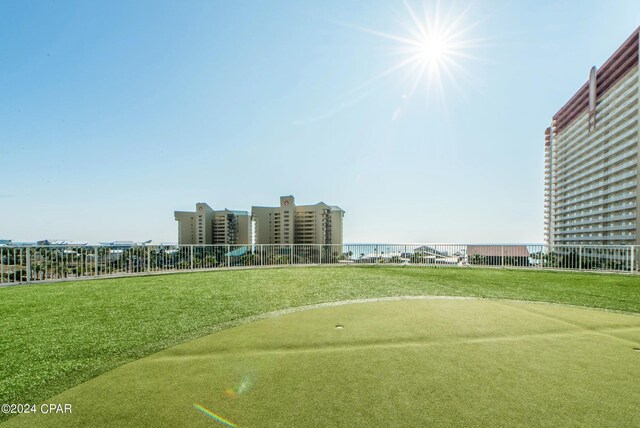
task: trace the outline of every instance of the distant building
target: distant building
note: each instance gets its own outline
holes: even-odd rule
[[[135,247],[152,245],[152,240],[148,240],[143,242],[125,241],[99,242],[99,245],[105,247],[113,248],[128,249]]]
[[[530,266],[530,253],[528,249],[525,245],[467,245],[467,258],[469,264],[493,266],[499,266],[503,265],[510,266]]]
[[[330,205],[320,202],[314,205],[296,205],[294,196],[280,196],[280,207],[266,207],[252,206],[252,218],[255,227],[254,231],[256,244],[342,244],[343,236],[343,223],[344,211],[339,207]]]
[[[250,217],[247,211],[235,211],[226,209],[217,211],[212,209],[208,204],[201,202],[196,204],[196,208],[195,212],[180,211],[174,211],[175,220],[178,221],[178,240],[180,245],[228,244],[234,244],[243,245],[250,244],[251,238],[250,228],[251,226]]]
[[[600,68],[592,67],[589,78],[553,117],[550,127],[545,130],[545,240],[548,245],[590,245],[613,244],[636,245],[640,243],[640,235],[638,214],[639,168],[638,160],[640,119],[639,64],[639,28],[633,33]]]
[[[85,241],[81,242],[64,240],[44,239],[46,240],[42,240],[35,242],[39,246],[87,246],[88,242]]]
[[[4,246],[19,247],[34,247],[38,245],[37,242],[28,242],[12,241],[8,242],[10,243],[4,245]]]

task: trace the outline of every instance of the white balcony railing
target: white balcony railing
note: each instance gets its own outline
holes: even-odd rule
[[[162,245],[118,246],[0,246],[0,285],[97,278],[114,276],[245,268],[268,266],[331,265],[362,265],[432,267],[504,267],[530,269],[563,269],[626,272],[638,273],[640,247],[633,245],[556,245],[526,244],[492,245],[448,244],[348,244],[332,245],[301,244],[297,245]],[[553,233],[546,233],[557,242],[587,241],[597,243],[618,241],[635,243],[636,234],[619,234],[587,237],[573,236],[558,237]]]

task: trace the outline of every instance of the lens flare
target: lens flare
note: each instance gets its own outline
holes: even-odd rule
[[[225,426],[232,428],[237,428],[237,426],[231,422],[217,414],[206,408],[196,403],[193,403],[194,408],[219,423]]]
[[[229,398],[236,398],[242,395],[247,392],[250,388],[252,384],[251,376],[246,375],[241,378],[241,380],[238,385],[232,388],[226,388],[223,392],[224,395]]]

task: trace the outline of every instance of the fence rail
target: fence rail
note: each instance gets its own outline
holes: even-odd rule
[[[442,267],[504,267],[528,269],[560,269],[588,271],[639,273],[640,246],[598,246],[492,245],[448,244],[343,244],[339,245],[193,245],[93,246],[0,246],[0,285],[114,276],[204,270],[239,267],[291,265],[358,264],[375,265],[379,264]]]

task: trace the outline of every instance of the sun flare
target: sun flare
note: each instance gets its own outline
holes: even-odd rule
[[[472,2],[462,8],[457,2],[434,0],[403,0],[398,22],[401,27],[387,32],[348,23],[336,22],[340,25],[375,36],[386,43],[377,45],[377,50],[386,54],[389,66],[346,92],[343,96],[343,101],[329,111],[297,123],[304,123],[325,119],[362,100],[372,93],[375,84],[394,76],[398,79],[393,86],[401,86],[398,98],[400,102],[392,115],[392,120],[398,119],[405,109],[409,108],[412,99],[417,92],[424,96],[427,105],[434,103],[446,113],[447,107],[445,92],[454,89],[462,98],[469,92],[466,87],[477,88],[482,87],[476,71],[470,72],[473,61],[486,61],[476,49],[488,46],[489,39],[481,37],[477,34],[479,24],[488,17],[481,19],[471,11]]]
[[[441,60],[446,54],[447,48],[446,42],[442,40],[437,36],[428,37],[421,41],[421,46],[418,48],[422,56],[422,60],[426,62],[434,61],[437,62]]]
[[[434,95],[444,101],[445,87],[447,83],[462,91],[459,83],[461,79],[472,81],[474,76],[468,71],[469,67],[468,61],[481,59],[473,55],[474,48],[485,45],[486,39],[471,36],[479,20],[469,24],[470,6],[456,12],[450,2],[446,8],[438,2],[422,2],[422,9],[419,14],[406,0],[404,4],[405,14],[404,31],[396,34],[360,28],[360,29],[393,42],[388,48],[389,53],[397,60],[388,69],[369,80],[365,85],[395,73],[405,74],[404,80],[407,86],[403,91],[402,98],[405,102],[412,98],[419,88],[423,88],[430,99]]]

